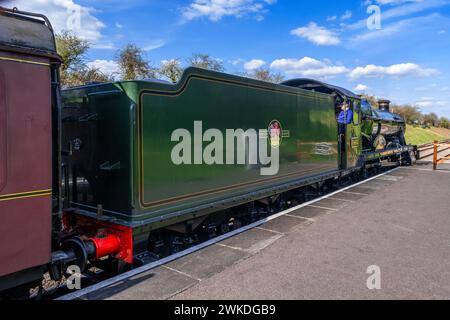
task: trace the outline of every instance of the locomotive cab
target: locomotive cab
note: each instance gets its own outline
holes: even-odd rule
[[[338,124],[337,128],[336,137],[339,147],[339,167],[342,171],[356,167],[361,153],[361,104],[361,98],[347,89],[310,79],[293,79],[284,82],[281,84],[308,90],[328,94],[332,96],[334,100],[335,110],[335,118],[337,122],[341,111],[341,105],[344,103],[348,104],[348,107],[352,114],[351,119],[346,119],[345,123]],[[348,118],[346,114],[344,118]]]

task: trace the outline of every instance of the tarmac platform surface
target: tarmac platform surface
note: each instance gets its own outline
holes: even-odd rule
[[[450,299],[450,165],[441,165],[439,171],[433,172],[430,166],[419,166],[403,168],[277,218],[259,227],[250,230],[172,262],[84,296],[83,299],[256,299],[260,300],[281,299]],[[368,290],[366,283],[368,278],[367,268],[374,265],[380,268],[381,289]]]

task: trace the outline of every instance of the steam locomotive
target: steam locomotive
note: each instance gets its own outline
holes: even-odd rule
[[[404,140],[405,124],[401,117],[389,112],[389,101],[381,101],[378,111],[360,97],[345,89],[309,79],[297,79],[275,84],[189,67],[177,84],[151,80],[92,84],[60,91],[59,72],[61,61],[57,53],[51,24],[44,15],[0,8],[0,172],[0,291],[21,290],[41,283],[44,273],[49,272],[52,279],[60,280],[69,265],[76,265],[82,271],[94,266],[122,271],[181,250],[192,244],[239,227],[300,201],[312,192],[323,192],[345,179],[365,174],[384,165],[411,165],[413,149]],[[339,104],[346,100],[353,112],[352,122],[339,128],[336,118]],[[220,152],[220,145],[232,146],[225,154]]]

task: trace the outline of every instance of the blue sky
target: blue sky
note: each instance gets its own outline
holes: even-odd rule
[[[132,42],[145,49],[146,57],[156,66],[163,60],[179,58],[184,62],[193,53],[207,53],[224,62],[227,71],[232,73],[247,71],[263,66],[284,74],[287,78],[304,77],[315,78],[354,90],[390,99],[397,103],[409,103],[417,105],[425,112],[434,112],[441,116],[450,117],[450,63],[449,59],[450,39],[450,0],[353,0],[349,1],[257,0],[76,0],[11,0],[8,4],[26,10],[42,12],[50,18],[57,31],[70,27],[78,34],[91,42],[92,46],[88,57],[92,65],[99,67],[105,72],[113,72],[117,67],[113,61],[116,51],[128,42]],[[381,13],[381,29],[368,29],[367,20],[373,21],[373,9],[368,13],[368,7],[375,4]]]

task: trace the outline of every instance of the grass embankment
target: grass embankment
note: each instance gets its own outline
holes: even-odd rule
[[[434,128],[426,129],[419,127],[414,127],[408,124],[406,132],[406,143],[413,145],[421,145],[431,143],[436,140],[440,141],[450,139],[450,130],[442,128]]]

